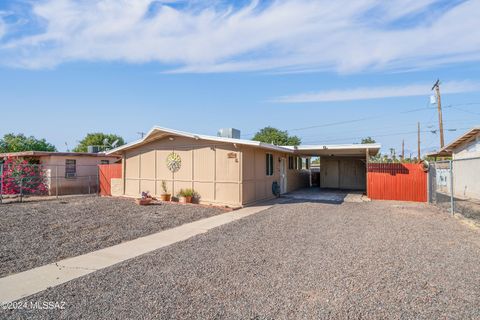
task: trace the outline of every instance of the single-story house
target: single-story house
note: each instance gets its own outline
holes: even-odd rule
[[[161,195],[162,191],[162,182],[165,181],[169,193],[176,195],[181,189],[192,188],[200,195],[200,202],[233,206],[242,206],[275,197],[272,191],[274,183],[278,184],[280,193],[290,192],[310,185],[310,156],[321,156],[322,170],[326,167],[321,187],[365,189],[366,155],[377,154],[381,146],[377,144],[366,145],[306,146],[278,146],[266,143],[229,137],[211,136],[192,133],[154,126],[142,139],[108,151],[107,155],[117,155],[122,157],[123,169],[122,168],[123,195],[136,197],[143,191],[148,191],[154,195]]]
[[[44,171],[49,195],[57,195],[96,193],[98,189],[98,164],[109,164],[117,162],[121,160],[119,156],[113,155],[107,155],[104,153],[60,152],[26,151],[22,152],[0,153],[0,160],[4,160],[8,158],[15,158],[29,161],[29,163],[36,165],[40,165]]]

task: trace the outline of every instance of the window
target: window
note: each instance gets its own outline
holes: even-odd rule
[[[298,157],[297,158],[297,164],[296,168],[297,170],[301,170],[302,168],[302,158]]]
[[[266,156],[266,175],[268,176],[272,176],[273,174],[273,165],[274,167],[273,155],[269,153],[267,153]]]
[[[310,158],[306,158],[306,163],[305,161],[306,167],[306,169],[309,170],[310,168]]]
[[[66,159],[65,164],[65,177],[68,178],[75,178],[76,176],[76,160],[72,159]]]
[[[100,164],[109,164],[109,160],[102,160],[101,159]]]
[[[293,156],[289,156],[288,159],[288,169],[293,170],[294,168],[294,158]]]

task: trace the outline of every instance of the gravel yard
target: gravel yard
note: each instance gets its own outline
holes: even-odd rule
[[[332,204],[308,203],[284,204],[212,230],[207,233],[94,273],[32,296],[28,301],[65,301],[66,310],[30,310],[2,311],[4,316],[15,318],[75,318],[98,319],[102,318],[221,319],[418,319],[480,319],[480,233],[428,205],[391,202]]]
[[[0,277],[29,269],[70,257],[76,256],[180,225],[225,212],[221,209],[196,206],[186,206],[175,204],[156,204],[148,206],[137,206],[132,199],[93,197],[88,196],[67,198],[60,200],[5,204],[0,205]]]

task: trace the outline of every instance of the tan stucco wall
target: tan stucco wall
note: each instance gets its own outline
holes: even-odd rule
[[[39,160],[46,172],[49,188],[49,193],[53,195],[57,194],[57,185],[58,187],[58,195],[73,194],[79,194],[96,193],[98,190],[98,164],[100,164],[102,160],[109,160],[110,163],[115,163],[118,159],[117,157],[79,156],[40,156]],[[76,160],[76,177],[70,178],[65,178],[65,163],[67,159],[72,159]]]
[[[203,141],[175,136],[173,141],[166,138],[145,144],[125,153],[125,194],[129,196],[137,196],[143,191],[148,191],[152,194],[158,196],[163,192],[161,186],[163,179],[166,183],[168,191],[175,196],[183,188],[193,188],[200,196],[200,201],[204,203],[213,203],[237,206],[241,204],[241,151],[231,144],[213,143],[209,144]],[[181,156],[181,168],[173,174],[168,168],[166,162],[168,155],[173,152]],[[229,157],[229,153],[236,157]]]
[[[121,196],[124,194],[123,187],[123,179],[119,178],[112,178],[111,181],[111,195],[114,196]]]
[[[286,174],[287,177],[286,192],[290,192],[299,188],[307,187],[309,182],[308,172],[302,170],[288,169],[288,154],[256,148],[242,147],[243,174],[242,185],[243,205],[262,200],[267,200],[275,197],[272,192],[272,184],[275,180],[280,184],[280,158],[285,158]],[[266,153],[271,153],[273,156],[274,171],[272,176],[266,176]]]
[[[193,188],[200,196],[200,202],[235,206],[239,206],[274,197],[271,191],[272,181],[279,181],[280,173],[279,157],[285,157],[288,168],[288,155],[278,152],[272,152],[262,149],[224,143],[210,142],[175,136],[173,141],[167,137],[156,141],[151,142],[125,152],[124,157],[125,196],[137,196],[143,191],[148,191],[157,197],[162,193],[161,184],[163,180],[167,183],[167,189],[174,196],[183,188]],[[287,192],[308,185],[308,173],[298,170],[291,170],[287,169]],[[178,153],[183,161],[179,172],[173,173],[167,168],[166,161],[168,155],[173,152]],[[272,153],[274,157],[274,176],[266,176],[266,153]]]

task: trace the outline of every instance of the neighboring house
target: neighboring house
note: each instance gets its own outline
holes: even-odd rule
[[[93,193],[97,192],[98,186],[98,164],[111,164],[120,161],[120,157],[113,155],[107,155],[104,153],[90,153],[58,152],[27,151],[25,152],[0,153],[0,159],[5,159],[9,157],[23,159],[27,160],[31,163],[40,164],[45,173],[47,180],[48,189],[50,195],[58,195]]]
[[[155,127],[140,140],[109,151],[106,154],[123,156],[123,194],[129,196],[137,196],[143,191],[148,191],[154,195],[160,195],[162,191],[162,181],[166,181],[168,192],[175,195],[183,188],[193,188],[200,196],[200,202],[234,206],[241,206],[275,197],[272,191],[272,185],[275,181],[279,186],[281,194],[309,186],[309,159],[311,155],[322,155],[322,159],[329,162],[332,169],[328,171],[328,187],[340,188],[339,181],[347,181],[347,188],[355,179],[355,175],[363,176],[363,190],[365,186],[365,163],[367,151],[370,155],[378,153],[380,145],[370,145],[285,147],[249,140],[196,134],[159,127]],[[363,163],[363,173],[357,170],[360,166],[357,162]]]
[[[453,185],[454,195],[459,198],[466,198],[480,199],[480,127],[475,127],[453,141],[439,151],[434,153],[428,154],[428,156],[437,158],[440,157],[452,157]],[[450,169],[445,162],[443,165],[439,165],[437,169],[437,186],[446,190],[450,190]]]
[[[446,146],[439,151],[427,155],[429,156],[434,157],[452,157],[453,160],[456,160],[468,158],[480,157],[480,127],[475,127],[464,134]]]

